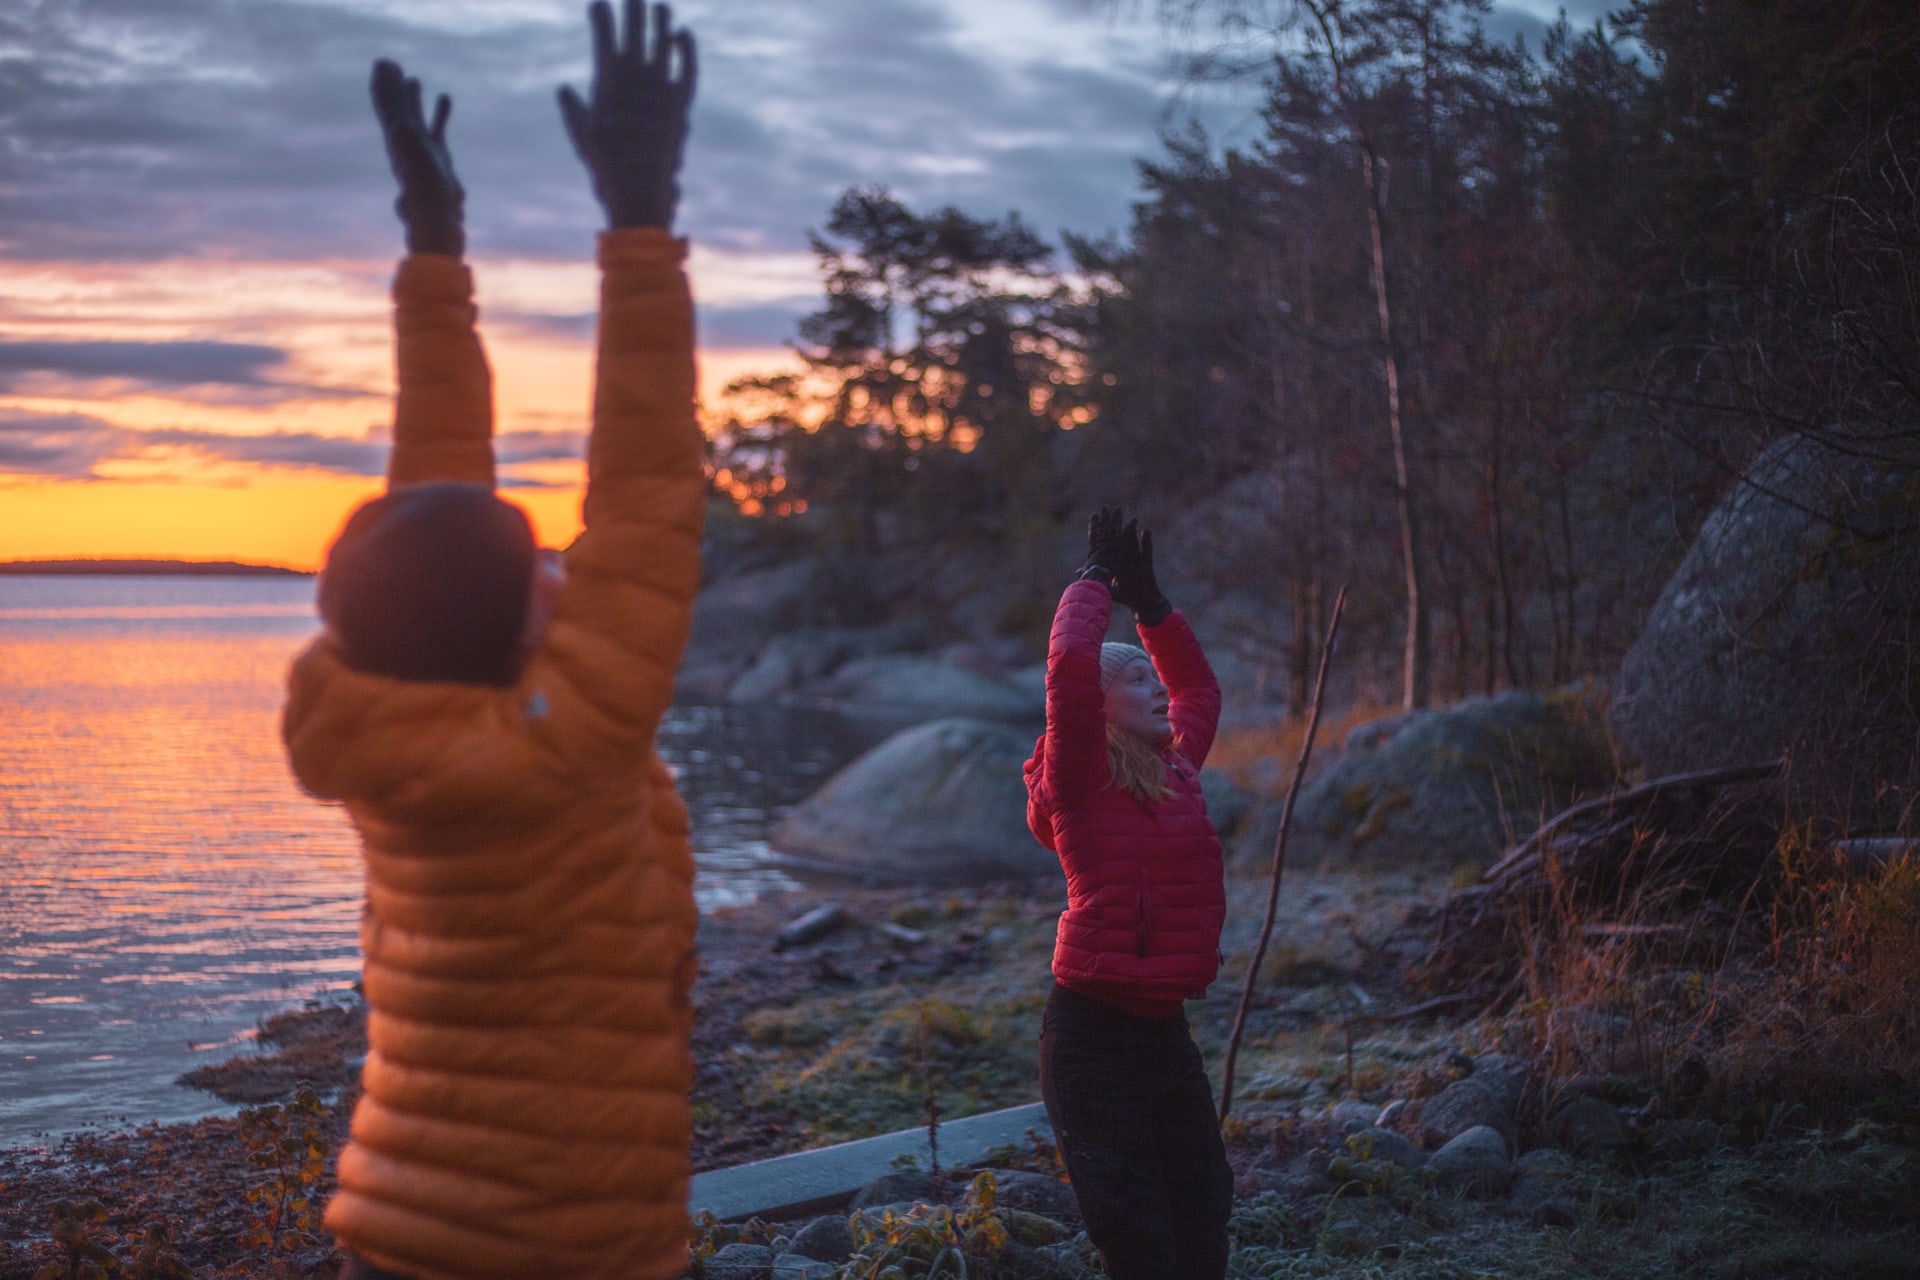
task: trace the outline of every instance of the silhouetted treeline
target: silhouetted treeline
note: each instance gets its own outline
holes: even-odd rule
[[[1704,512],[1756,450],[1787,432],[1819,433],[1869,451],[1907,446],[1920,434],[1920,13],[1906,0],[1637,0],[1592,30],[1557,26],[1540,49],[1493,42],[1478,27],[1486,0],[1222,0],[1185,6],[1267,42],[1266,93],[1258,140],[1223,153],[1183,135],[1142,168],[1145,192],[1123,241],[1067,239],[1059,256],[1016,216],[984,221],[952,209],[916,214],[879,188],[848,191],[817,240],[828,298],[797,335],[811,375],[759,383],[756,411],[721,437],[716,460],[734,494],[813,508],[804,535],[851,565],[886,551],[990,547],[1016,587],[1050,604],[1064,532],[1100,501],[1125,501],[1177,533],[1183,568],[1216,595],[1251,599],[1267,651],[1289,651],[1301,677],[1335,586],[1353,584],[1348,636],[1379,682],[1410,702],[1610,670]],[[1035,602],[1013,600],[1003,625],[1026,622]]]

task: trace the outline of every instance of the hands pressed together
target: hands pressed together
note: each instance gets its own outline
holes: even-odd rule
[[[1133,611],[1141,625],[1152,626],[1165,619],[1172,607],[1160,590],[1154,570],[1152,533],[1139,530],[1137,520],[1127,518],[1120,507],[1104,506],[1089,519],[1088,534],[1089,552],[1078,576],[1095,578],[1109,585],[1114,600]]]
[[[672,29],[670,7],[664,3],[652,5],[651,40],[646,0],[623,0],[624,38],[616,28],[612,6],[597,0],[587,9],[594,50],[594,71],[588,99],[563,86],[558,93],[563,126],[588,172],[611,229],[671,226],[679,194],[677,182],[697,77],[696,47],[690,32]],[[372,66],[371,95],[400,192],[395,207],[405,228],[408,252],[460,256],[464,251],[464,191],[453,168],[445,134],[453,103],[447,94],[438,95],[431,123],[425,113],[421,84],[390,59],[380,59]]]

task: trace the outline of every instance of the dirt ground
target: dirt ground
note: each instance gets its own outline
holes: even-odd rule
[[[1233,1276],[1916,1276],[1920,1246],[1920,1145],[1910,1120],[1861,1117],[1845,1128],[1797,1128],[1788,1116],[1763,1129],[1653,1127],[1605,1159],[1574,1164],[1555,1185],[1566,1210],[1536,1222],[1536,1204],[1464,1200],[1416,1181],[1342,1185],[1325,1174],[1342,1141],[1333,1104],[1429,1096],[1457,1076],[1468,1056],[1495,1053],[1523,1065],[1524,1018],[1480,1019],[1471,1007],[1427,1007],[1432,994],[1408,985],[1407,968],[1428,943],[1408,914],[1447,893],[1446,875],[1289,872],[1236,1067],[1236,1101],[1226,1131],[1239,1180]],[[930,1101],[949,1118],[1036,1099],[1034,1052],[1061,889],[1049,880],[965,890],[813,888],[711,913],[701,927],[694,1166],[704,1170],[925,1123]],[[331,1276],[335,1259],[319,1223],[365,1040],[360,1011],[331,1005],[295,1011],[262,1027],[262,1046],[196,1080],[245,1107],[240,1116],[112,1134],[83,1133],[48,1149],[0,1150],[0,1280],[26,1280],[75,1241],[114,1253],[126,1275],[225,1277]],[[1265,904],[1265,881],[1232,880],[1222,977],[1188,1012],[1216,1079]],[[780,946],[781,928],[827,903],[842,907],[844,923],[811,942]]]

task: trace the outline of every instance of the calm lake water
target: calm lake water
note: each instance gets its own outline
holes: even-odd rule
[[[266,1014],[347,989],[358,976],[357,927],[363,883],[357,843],[341,809],[310,800],[293,782],[277,736],[286,664],[317,629],[311,580],[300,578],[0,578],[0,1146],[89,1125],[185,1120],[224,1110],[214,1098],[173,1083],[181,1071],[231,1055]],[[693,810],[698,899],[707,908],[792,885],[765,861],[767,825],[876,737],[873,729],[825,713],[675,706],[662,728],[660,746]]]

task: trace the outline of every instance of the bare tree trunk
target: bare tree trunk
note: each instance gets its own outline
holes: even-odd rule
[[[1406,610],[1406,633],[1403,660],[1403,711],[1425,706],[1430,699],[1430,632],[1419,557],[1419,510],[1411,485],[1401,409],[1400,378],[1387,282],[1382,210],[1384,182],[1380,170],[1386,166],[1377,154],[1362,115],[1355,107],[1347,86],[1342,46],[1332,27],[1331,6],[1323,0],[1301,0],[1326,41],[1335,92],[1359,150],[1366,195],[1372,275],[1394,466],[1396,503],[1400,527]]]
[[[1422,576],[1418,552],[1419,514],[1411,483],[1402,417],[1398,363],[1395,355],[1393,322],[1388,297],[1378,174],[1379,162],[1363,131],[1361,135],[1362,165],[1366,188],[1373,284],[1382,351],[1382,363],[1394,465],[1396,504],[1400,527],[1406,610],[1406,639],[1403,663],[1403,711],[1425,706],[1430,698],[1430,643],[1428,618],[1422,593]]]

